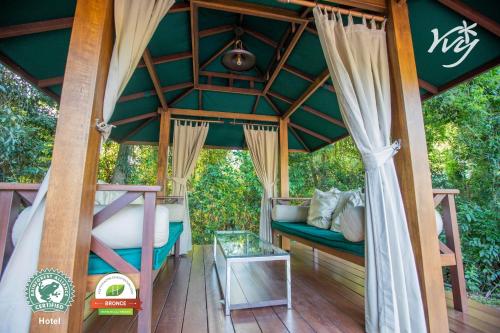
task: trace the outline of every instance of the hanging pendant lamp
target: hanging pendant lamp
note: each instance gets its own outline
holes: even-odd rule
[[[239,38],[235,43],[235,48],[225,53],[222,59],[222,64],[228,69],[232,71],[240,72],[247,71],[253,68],[256,62],[256,58],[254,54],[244,49],[242,41]]]

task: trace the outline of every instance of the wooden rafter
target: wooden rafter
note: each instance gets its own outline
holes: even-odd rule
[[[203,109],[203,90],[198,90],[198,107],[199,109]]]
[[[202,7],[245,15],[256,16],[276,20],[299,23],[307,23],[306,19],[300,17],[296,12],[289,10],[280,8],[272,7],[240,1],[234,0],[193,0],[190,2]]]
[[[65,18],[62,18],[43,21],[34,22],[9,26],[1,27],[0,30],[0,39],[4,38],[8,38],[21,36],[31,34],[51,31],[71,28],[73,23],[73,17],[69,17]]]
[[[419,86],[427,91],[433,95],[435,95],[439,93],[439,89],[435,86],[426,81],[419,79]]]
[[[165,55],[157,57],[153,57],[151,62],[155,65],[181,60],[188,59],[192,57],[192,53],[189,51],[185,52],[181,52],[173,54]],[[144,62],[145,61],[140,61],[137,67],[142,68],[146,66]]]
[[[172,115],[188,116],[201,117],[216,118],[225,119],[232,119],[256,121],[271,122],[275,123],[279,122],[280,117],[276,116],[267,115],[251,114],[246,114],[234,112],[216,111],[211,111],[192,109],[168,108]]]
[[[282,69],[302,79],[312,83],[316,80],[308,74],[294,67],[285,64]],[[322,87],[331,92],[335,92],[334,87],[331,85],[325,82],[321,87]]]
[[[258,95],[255,100],[254,103],[252,110],[252,114],[256,114],[256,112],[260,99],[260,97],[262,96]]]
[[[57,76],[59,77],[55,77],[44,79],[38,80],[38,86],[41,88],[43,88],[61,84],[63,83],[64,76]]]
[[[311,107],[306,105],[302,105],[301,108],[305,111],[316,116],[320,117],[329,122],[338,126],[345,128],[345,124],[342,121],[328,115]],[[287,97],[282,95],[271,91],[267,94],[284,102],[289,104],[293,104],[295,102],[294,101]]]
[[[309,147],[308,147],[300,136],[296,131],[294,128],[289,125],[288,126],[288,127],[290,131],[294,136],[296,139],[304,148],[307,152],[311,152],[310,151]]]
[[[269,95],[264,95],[265,100],[266,100],[276,114],[281,116],[281,112],[280,111],[273,101],[267,96]]]
[[[134,122],[141,120],[147,119],[158,116],[158,112],[154,111],[156,112],[152,112],[135,116],[118,120],[111,123],[111,125],[117,126],[126,124]]]
[[[219,26],[211,28],[206,29],[199,31],[199,38],[202,38],[230,31],[233,31],[235,27],[233,26],[235,25],[221,25],[223,26]]]
[[[476,23],[480,26],[499,37],[500,37],[500,24],[494,20],[482,14],[476,10],[461,1],[457,0],[437,0],[442,4],[452,10]]]
[[[322,86],[330,76],[329,70],[327,69],[321,73],[307,89],[290,107],[283,116],[284,119],[288,118],[297,110],[303,105],[310,96],[314,94],[314,92]]]
[[[21,36],[25,35],[45,32],[72,28],[74,17],[65,17],[67,18],[62,18],[46,20],[15,25],[0,27],[0,39],[4,38],[8,38]],[[170,9],[168,13],[169,14],[187,11],[189,10],[189,4],[185,3],[175,3]]]
[[[170,106],[173,106],[180,102],[181,100],[187,96],[192,92],[194,91],[194,88],[191,88],[189,89],[175,97],[172,101],[169,102]]]
[[[226,44],[219,50],[212,55],[207,61],[200,66],[200,70],[202,70],[204,69],[215,60],[230,47],[235,43],[235,40],[233,39]]]
[[[210,84],[199,84],[197,88],[197,89],[201,90],[214,91],[223,92],[234,93],[252,95],[262,95],[262,91],[257,89],[247,88],[243,88],[227,86],[221,86]]]
[[[125,137],[120,140],[120,144],[121,143],[128,140],[128,139],[132,137],[138,133],[142,130],[152,122],[158,119],[158,113],[155,117],[151,117],[147,119],[141,123],[128,133]]]
[[[315,132],[311,130],[299,125],[292,122],[291,123],[290,121],[289,126],[298,130],[314,137],[329,144],[333,143],[335,141],[334,140],[322,135]]]
[[[159,90],[155,89],[154,90],[150,90],[141,92],[134,93],[127,95],[121,96],[118,101],[120,103],[138,99],[155,95],[157,95]],[[181,89],[189,88],[193,87],[193,83],[191,82],[184,82],[186,83],[182,83],[161,87],[159,89],[161,92],[162,97],[164,93]]]
[[[193,71],[192,69],[193,77],[193,83],[195,88],[198,88],[199,77],[198,73],[200,69],[199,62],[199,53],[198,46],[199,48],[198,14],[198,8],[192,0],[190,3],[191,13],[190,17],[191,33],[192,55],[192,59]]]
[[[31,84],[39,89],[46,94],[55,101],[59,103],[60,97],[50,90],[44,87],[39,87],[39,81],[34,77],[23,69],[7,56],[0,52],[0,61],[8,68],[13,72],[22,77]]]
[[[151,55],[148,49],[146,48],[143,54],[143,59],[147,68],[150,77],[159,100],[164,110],[168,110],[168,105],[165,98],[158,76],[153,63]]]
[[[226,73],[209,71],[201,71],[198,73],[202,76],[223,78],[237,80],[249,81],[264,82],[264,79],[260,77],[246,75],[230,73]]]
[[[243,28],[244,32],[250,36],[251,36],[272,47],[275,48],[278,46],[278,43],[272,39],[261,33],[247,28]]]

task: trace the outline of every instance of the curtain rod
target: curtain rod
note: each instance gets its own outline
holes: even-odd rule
[[[279,127],[279,125],[271,124],[262,124],[252,123],[236,122],[234,121],[227,124],[234,125],[246,125],[255,126],[272,127]]]
[[[180,118],[176,118],[172,117],[172,120],[187,121],[199,122],[214,123],[224,123],[224,121],[220,120],[210,120],[194,119]]]
[[[325,10],[335,12],[346,15],[350,15],[354,16],[368,19],[372,19],[376,21],[382,22],[386,20],[386,18],[382,16],[367,14],[359,11],[349,10],[333,6],[302,0],[276,0],[279,2],[293,4],[307,7],[311,8],[318,7]]]

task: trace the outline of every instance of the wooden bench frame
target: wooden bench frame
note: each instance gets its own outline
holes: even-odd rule
[[[138,288],[143,310],[138,312],[138,332],[145,331],[146,327],[151,327],[152,303],[152,292],[153,282],[161,268],[157,270],[153,270],[155,210],[157,202],[157,192],[160,191],[160,186],[147,186],[98,184],[96,191],[125,191],[122,195],[93,216],[93,228],[105,221],[139,197],[144,196],[144,212],[143,233],[141,253],[141,269],[138,270],[118,255],[115,251],[93,236],[91,236],[90,250],[119,272],[129,277]],[[14,248],[12,241],[12,228],[22,208],[32,205],[39,188],[39,184],[22,184],[0,183],[0,278]],[[99,280],[107,274],[98,274],[94,275],[87,275],[87,292],[94,292]],[[175,256],[179,256],[179,240],[176,240],[174,252]],[[177,197],[169,198],[165,197],[158,201],[179,201]]]
[[[454,310],[463,312],[467,312],[467,297],[459,232],[455,203],[455,195],[459,194],[459,191],[454,189],[433,189],[434,207],[442,206],[443,231],[446,239],[445,243],[440,241],[440,255],[442,267],[449,267],[450,271]],[[356,255],[311,241],[307,239],[278,230],[272,229],[273,243],[286,250],[291,250],[286,246],[282,246],[290,240],[293,240],[310,247],[314,250],[318,250],[364,267],[366,258]],[[278,198],[271,198],[271,202],[273,209],[276,204],[289,205],[293,203],[303,206],[309,206],[311,198]]]

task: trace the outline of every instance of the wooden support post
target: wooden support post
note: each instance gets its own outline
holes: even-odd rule
[[[288,153],[288,119],[280,119],[279,126],[279,152],[280,156],[279,160],[280,166],[280,197],[289,197],[289,169],[288,160],[289,162]],[[290,249],[290,239],[283,236],[281,236],[281,247],[289,252]]]
[[[36,312],[32,315],[31,332],[81,332],[85,301],[87,272],[97,175],[97,169],[101,136],[96,127],[96,119],[102,119],[102,109],[106,82],[113,44],[113,0],[79,0],[77,3],[65,71],[65,75],[54,145],[51,172],[46,203],[45,218],[39,258],[38,269],[51,268],[57,269],[68,275],[73,281],[75,289],[74,301],[67,312]],[[39,321],[42,317],[46,320],[60,318],[60,325],[40,325]]]
[[[399,3],[395,0],[387,0],[389,15],[387,34],[392,80],[392,134],[394,138],[400,138],[402,143],[401,151],[396,156],[395,161],[418,273],[423,303],[429,332],[448,332],[448,321],[438,242],[435,220],[432,189],[420,95],[411,35],[407,4]]]
[[[158,156],[157,184],[163,187],[160,193],[166,195],[168,192],[168,156],[170,140],[170,133],[171,113],[167,110],[162,110],[160,117],[160,131],[159,135]]]

